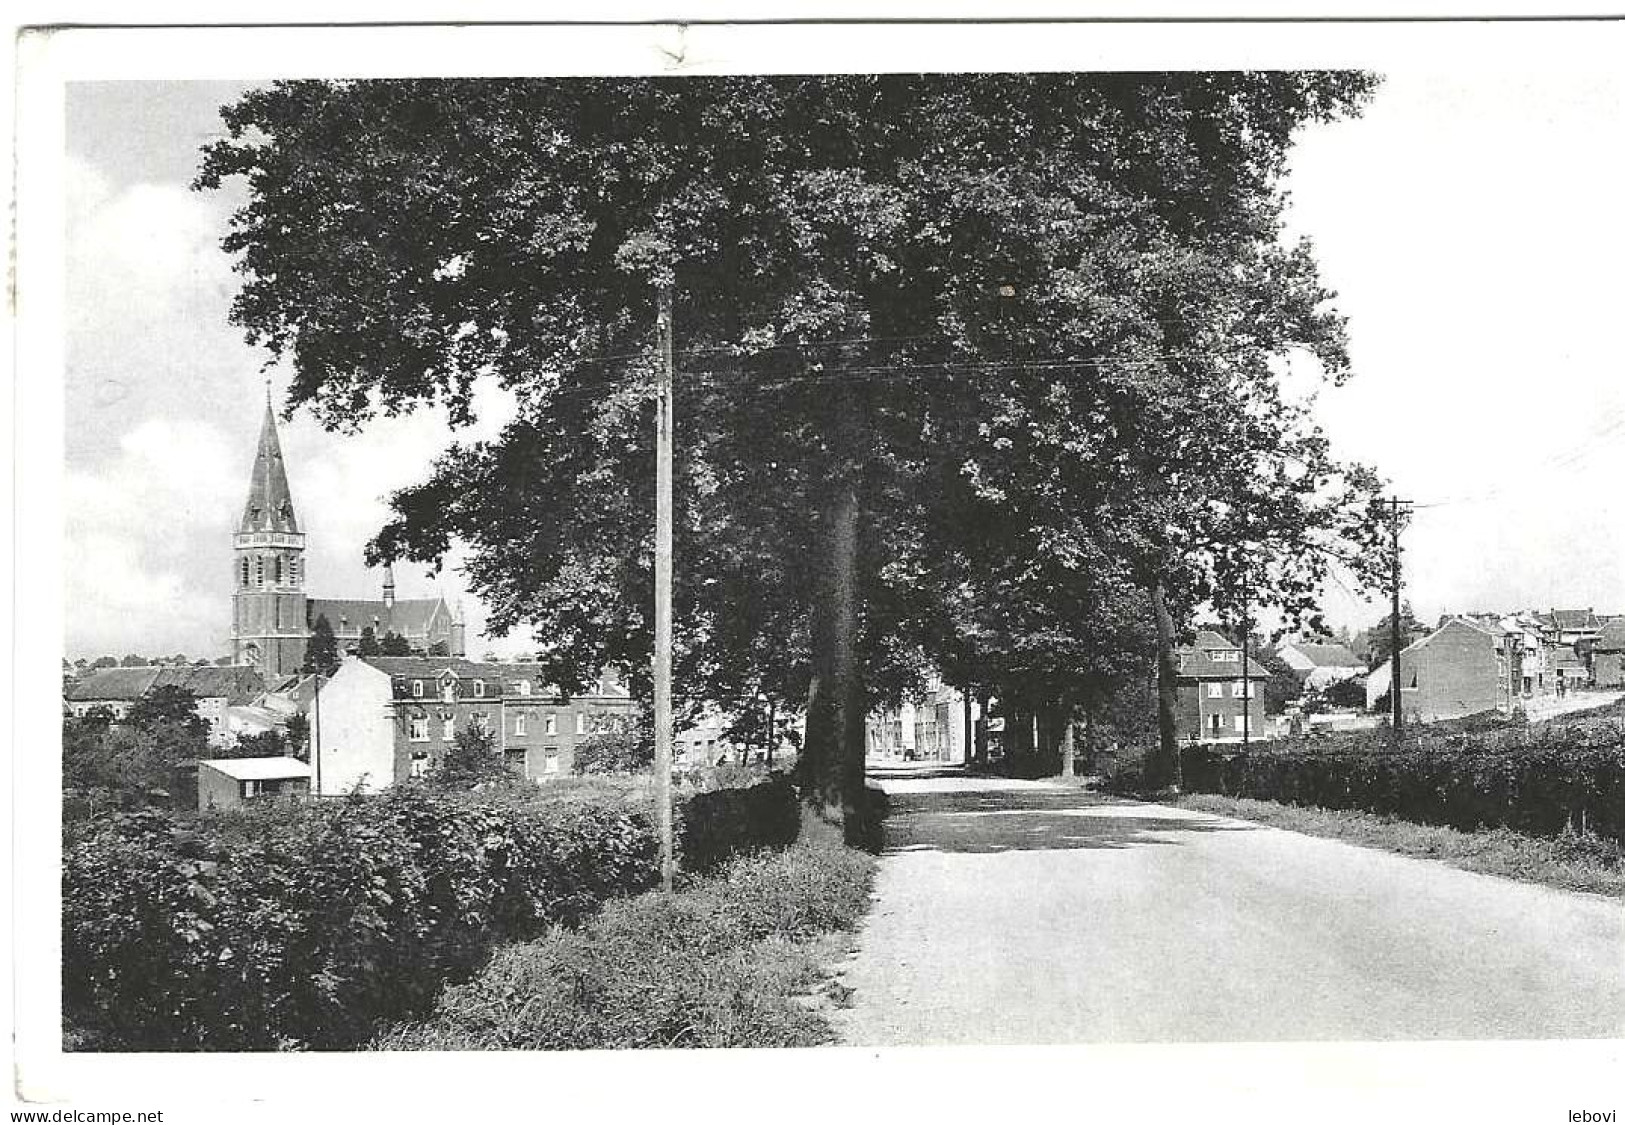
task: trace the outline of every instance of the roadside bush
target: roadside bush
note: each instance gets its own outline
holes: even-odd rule
[[[258,806],[202,817],[180,817],[157,811],[118,814],[75,825],[65,842],[63,876],[63,1002],[77,1048],[111,1050],[238,1050],[348,1047],[367,1038],[378,1025],[426,1011],[444,984],[476,969],[496,942],[529,939],[553,925],[575,925],[609,899],[646,890],[658,881],[657,844],[647,804],[623,787],[577,786],[583,791],[557,795],[547,787],[499,786],[463,792],[410,783],[376,796],[313,804]],[[742,791],[724,790],[690,796],[677,807],[679,855],[691,870],[708,870],[732,855],[792,842],[800,812],[789,784],[780,779]]]
[[[403,1018],[431,1003],[444,980],[474,968],[495,939],[529,936],[551,922],[574,922],[609,896],[645,890],[657,880],[654,835],[646,813],[589,806],[556,808],[512,794],[457,796],[409,785],[383,795],[328,804],[256,808],[188,823],[156,812],[116,815],[80,834],[64,853],[63,984],[65,1012],[87,1046],[112,1050],[247,1050],[280,1047],[340,1048],[362,1040],[380,1020]]]
[[[698,792],[684,799],[677,810],[677,846],[685,868],[704,872],[739,853],[789,845],[795,841],[800,827],[800,808],[797,793],[787,778],[779,775],[747,788],[729,788]]]
[[[1246,754],[1215,747],[1191,747],[1185,751],[1185,783],[1188,790],[1339,809],[1361,809],[1421,823],[1446,825],[1468,831],[1482,827],[1504,827],[1529,834],[1552,836],[1571,828],[1625,841],[1625,737],[1610,723],[1575,724],[1566,726],[1502,724],[1469,730],[1427,729],[1409,735],[1399,751],[1388,750],[1381,736],[1364,733],[1266,744]]]
[[[613,903],[578,931],[555,930],[539,941],[508,946],[472,981],[446,989],[428,1022],[398,1026],[376,1037],[370,1046],[385,1050],[566,1049],[661,1047],[811,1046],[830,1040],[829,1027],[796,997],[811,990],[823,975],[824,954],[815,943],[821,935],[852,928],[866,910],[873,860],[862,853],[843,848],[802,845],[785,851],[735,860],[716,875],[693,880],[674,895],[651,894]]]

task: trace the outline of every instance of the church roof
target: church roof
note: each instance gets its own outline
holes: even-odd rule
[[[275,418],[268,393],[265,413],[250,482],[250,487],[240,527],[241,532],[266,531],[298,534],[299,529],[295,515],[277,431]]]
[[[359,636],[363,629],[378,622],[375,631],[380,641],[386,632],[392,631],[406,638],[419,638],[428,635],[437,611],[444,609],[448,627],[450,622],[450,611],[442,598],[396,600],[391,608],[381,600],[309,598],[307,602],[307,621],[312,627],[319,616],[325,615],[336,637]]]

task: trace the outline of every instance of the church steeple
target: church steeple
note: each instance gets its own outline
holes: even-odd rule
[[[233,540],[233,641],[235,662],[258,667],[270,681],[298,672],[303,662],[308,634],[304,557],[305,541],[297,523],[279,441],[270,390],[267,383],[265,411],[242,520]]]
[[[293,506],[278,435],[268,382],[264,417],[251,477],[249,492],[240,526],[240,532],[264,531],[297,534],[299,529]]]

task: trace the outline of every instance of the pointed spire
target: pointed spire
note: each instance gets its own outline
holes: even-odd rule
[[[299,531],[293,507],[278,436],[269,380],[267,378],[265,412],[240,531],[270,531],[295,533]]]

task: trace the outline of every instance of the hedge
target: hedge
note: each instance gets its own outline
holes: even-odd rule
[[[766,847],[784,847],[794,842],[799,831],[800,807],[797,792],[786,777],[778,776],[746,788],[727,788],[693,794],[678,809],[677,845],[684,867],[697,872],[709,871],[737,854]]]
[[[1397,751],[1386,748],[1385,735],[1369,734],[1261,745],[1245,754],[1220,747],[1190,747],[1184,753],[1184,783],[1188,790],[1339,809],[1357,809],[1470,831],[1482,827],[1504,827],[1534,835],[1555,835],[1570,827],[1625,841],[1625,735],[1611,723],[1594,725],[1509,727],[1498,731],[1428,731],[1410,736]]]
[[[426,1011],[444,984],[477,968],[495,942],[529,938],[556,924],[573,925],[609,898],[644,891],[658,882],[656,838],[647,809],[630,804],[549,801],[535,790],[499,789],[454,795],[410,784],[376,796],[310,804],[277,804],[199,819],[154,811],[118,814],[77,828],[63,851],[63,997],[74,1048],[110,1050],[188,1050],[337,1049],[363,1042],[378,1026]],[[782,782],[741,794],[718,793],[689,798],[677,811],[690,866],[708,867],[722,856],[787,842]]]

